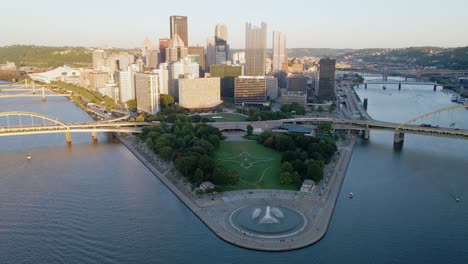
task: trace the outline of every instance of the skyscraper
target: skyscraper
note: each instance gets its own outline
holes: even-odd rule
[[[206,69],[209,70],[210,70],[210,66],[216,64],[216,48],[215,37],[209,37],[207,41],[207,45],[206,64]]]
[[[204,72],[206,68],[204,67],[206,66],[205,61],[205,48],[201,46],[191,46],[193,47],[188,47],[188,54],[191,55],[198,55],[200,60],[199,63],[201,69],[201,73],[203,73]]]
[[[160,39],[159,40],[160,59],[160,63],[165,63],[166,61],[166,50],[169,46],[171,42],[171,39],[169,38],[162,38]]]
[[[273,31],[273,66],[272,64],[273,71],[278,71],[282,70],[282,67],[285,60],[287,60],[286,53],[286,37],[284,33],[276,31]]]
[[[173,38],[172,38],[169,46],[166,50],[166,62],[175,62],[186,57],[188,54],[188,49],[181,38],[178,34],[175,34]]]
[[[224,24],[217,24],[215,30],[215,62],[217,65],[222,64],[226,64],[230,59],[230,55],[229,46],[227,43],[228,35],[227,30],[227,26]]]
[[[228,38],[227,27],[225,24],[217,24],[215,30],[215,37],[216,45],[226,45],[227,43]]]
[[[107,56],[105,51],[103,50],[94,50],[92,54],[93,69],[100,69],[104,64],[104,58]]]
[[[319,99],[323,101],[328,100],[334,100],[335,96],[334,90],[335,86],[335,74],[336,60],[334,59],[326,58],[320,60],[319,76],[319,80],[318,84],[319,84],[318,94]]]
[[[188,19],[187,16],[171,16],[170,19],[170,35],[172,40],[176,34],[179,35],[185,45],[187,46],[189,45],[188,38],[188,22],[187,24]]]
[[[267,27],[266,23],[262,23],[260,27],[253,26],[249,23],[246,23],[246,34],[245,57],[246,60],[245,73],[248,76],[265,76],[266,47],[267,40],[266,42]]]
[[[149,51],[153,49],[153,45],[151,41],[147,36],[142,43],[142,57],[146,58],[146,55],[147,57]]]

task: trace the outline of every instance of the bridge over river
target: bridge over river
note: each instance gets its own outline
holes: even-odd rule
[[[370,130],[391,132],[394,133],[394,144],[402,145],[404,141],[404,134],[411,134],[461,139],[468,139],[468,130],[464,129],[415,125],[414,123],[423,118],[443,112],[451,111],[459,109],[468,108],[468,105],[460,105],[435,111],[410,120],[402,124],[372,120],[361,120],[330,118],[312,117],[302,117],[287,119],[267,121],[247,122],[218,122],[209,124],[221,130],[245,130],[246,126],[250,124],[255,128],[267,130],[275,129],[283,124],[317,124],[325,122],[331,122],[335,130],[339,130],[356,131],[361,132],[364,139],[369,139]],[[54,118],[41,114],[29,112],[4,112],[0,114],[0,124],[6,124],[0,127],[0,136],[27,135],[57,133],[65,133],[66,142],[71,144],[71,133],[82,132],[87,132],[92,134],[92,139],[97,140],[97,132],[127,133],[141,133],[142,127],[154,125],[159,125],[159,122],[132,122],[122,121],[121,118],[117,119],[98,122],[80,123],[64,123]],[[12,124],[13,119],[16,123]]]

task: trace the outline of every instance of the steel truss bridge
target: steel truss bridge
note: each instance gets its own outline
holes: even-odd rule
[[[140,122],[133,122],[117,121],[121,118],[100,122],[78,123],[64,123],[55,118],[46,115],[30,112],[4,112],[0,114],[0,121],[6,119],[6,126],[0,127],[0,136],[27,135],[61,133],[65,133],[66,143],[72,143],[71,133],[91,133],[93,140],[97,140],[97,133],[100,132],[123,133],[141,133],[141,126],[146,126],[152,123]],[[19,124],[12,125],[12,121],[19,121]]]
[[[0,99],[12,98],[33,97],[41,97],[44,102],[47,97],[70,97],[72,94],[60,94],[52,92],[50,88],[43,85],[38,85],[34,82],[28,83],[27,78],[26,80],[13,84],[4,84],[0,85]]]
[[[360,120],[329,118],[311,117],[306,117],[289,119],[253,122],[218,122],[209,124],[221,130],[244,130],[249,124],[256,128],[269,129],[273,129],[283,124],[291,123],[294,124],[316,124],[326,122],[332,122],[334,130],[344,130],[361,132],[364,139],[369,139],[371,130],[378,131],[394,132],[394,144],[403,144],[405,134],[410,134],[430,136],[460,139],[468,139],[468,129],[462,129],[414,125],[413,123],[424,118],[444,112],[460,109],[468,109],[468,105],[460,105],[439,110],[420,116],[402,124],[398,123],[386,122],[374,120]],[[94,140],[97,140],[97,132],[124,133],[141,133],[141,129],[146,126],[157,125],[157,123],[149,122],[129,122],[118,119],[98,122],[80,123],[66,123],[62,122],[57,119],[41,114],[30,112],[4,112],[0,114],[0,121],[6,120],[6,126],[0,127],[0,136],[26,135],[60,133],[65,133],[66,143],[71,143],[71,133],[91,133]],[[11,124],[12,119],[19,120],[19,124]]]

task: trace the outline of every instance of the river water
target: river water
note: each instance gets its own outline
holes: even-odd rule
[[[257,252],[238,248],[222,241],[213,234],[123,146],[100,134],[98,144],[93,143],[89,134],[73,134],[73,146],[67,147],[64,134],[15,137],[0,137],[0,263],[269,263],[468,263],[468,141],[406,135],[403,151],[393,151],[393,134],[372,132],[370,142],[360,142],[356,147],[328,233],[322,241],[310,247],[292,252],[276,253]],[[369,98],[369,112],[374,118],[391,121],[404,121],[427,111],[451,106],[450,94],[432,91],[432,87],[409,87],[399,92],[389,87],[384,91],[377,86],[358,90],[358,95]],[[45,104],[39,98],[27,99],[10,99],[0,101],[0,111],[32,111],[46,114],[67,122],[90,121],[86,113],[64,98],[48,98]],[[468,111],[437,117],[444,122],[457,120],[457,126],[466,126]],[[348,199],[346,194],[351,191],[356,195],[354,199]],[[26,161],[27,152],[32,154],[32,160]],[[455,203],[456,196],[461,197],[461,202]]]

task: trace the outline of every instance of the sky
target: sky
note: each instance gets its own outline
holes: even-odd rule
[[[159,38],[169,37],[169,15],[188,15],[189,45],[206,45],[207,38],[214,35],[215,25],[219,23],[227,24],[230,48],[245,48],[245,22],[251,22],[258,25],[263,21],[267,23],[268,31],[268,47],[271,47],[273,30],[284,32],[287,37],[287,48],[399,48],[413,46],[432,46],[451,47],[468,46],[468,0],[386,0],[252,0],[105,0],[23,0],[21,1],[2,1],[0,12],[0,46],[23,44],[54,46],[77,46],[94,47],[106,45],[124,48],[140,47],[145,37],[149,37],[152,42],[156,44]]]

